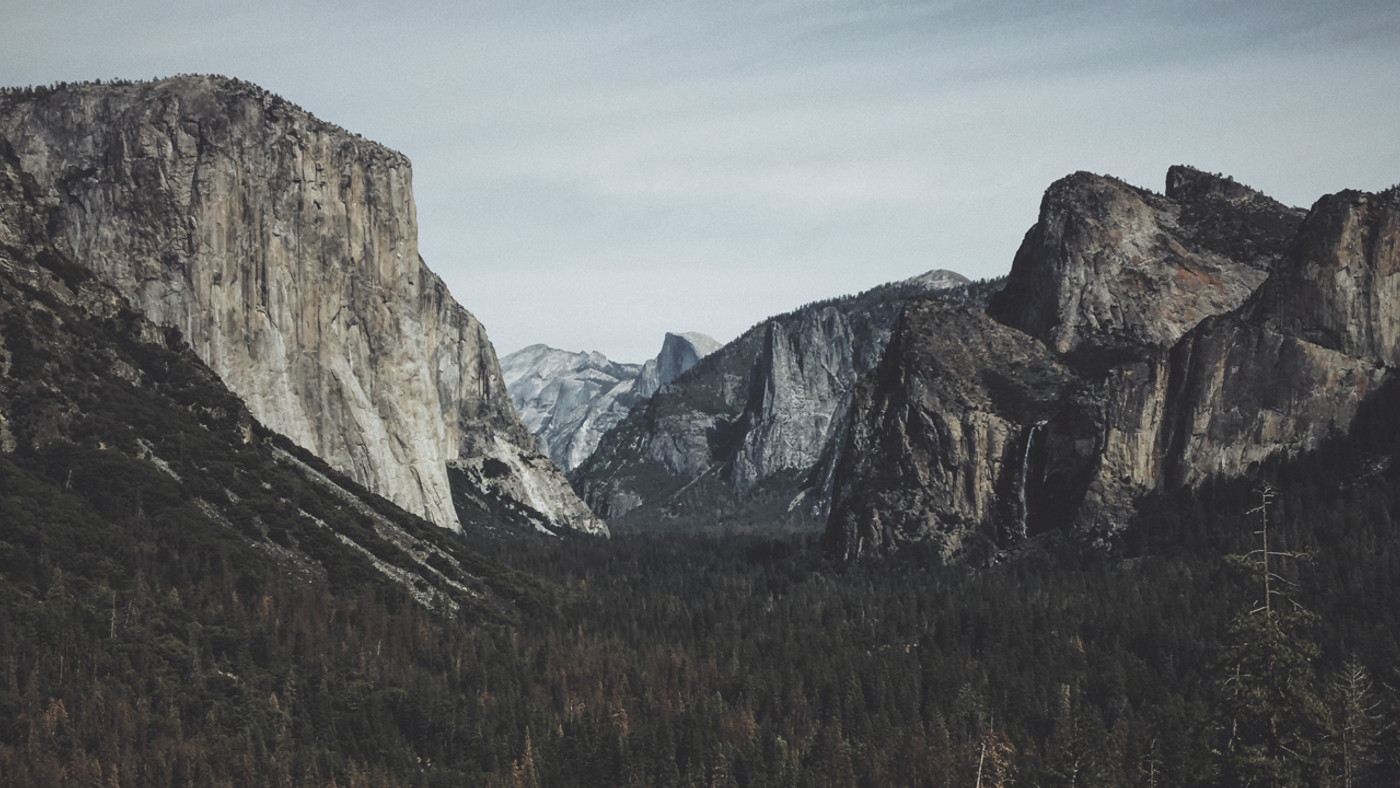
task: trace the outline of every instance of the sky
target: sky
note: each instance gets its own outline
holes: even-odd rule
[[[1288,204],[1306,207],[1322,195],[1348,188],[1377,191],[1400,182],[1400,3],[1191,0],[1036,2],[850,0],[544,1],[401,0],[397,2],[145,0],[0,0],[0,85],[214,73],[252,81],[331,122],[406,154],[412,162],[421,255],[484,325],[501,355],[537,342],[635,363],[657,354],[665,332],[700,331],[727,342],[771,314],[943,267],[974,278],[1004,275],[1051,182],[1081,169],[1160,191],[1173,163],[1227,174]]]

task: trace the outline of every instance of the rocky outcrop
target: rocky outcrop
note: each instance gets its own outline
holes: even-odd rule
[[[528,429],[536,436],[537,446],[567,472],[577,467],[593,452],[604,434],[618,424],[632,407],[654,393],[660,386],[670,382],[721,345],[703,333],[666,334],[659,355],[643,364],[624,364],[610,361],[600,353],[568,352],[537,343],[501,358],[503,377],[515,408]]]
[[[1185,168],[1171,169],[1166,198],[1180,209],[1156,214],[1147,237],[1124,229],[1143,226],[1144,208],[1166,204],[1154,195],[1126,194],[1115,180],[1075,175],[1053,187],[1008,283],[991,310],[1005,323],[1027,329],[1052,352],[1048,362],[1006,334],[1007,328],[914,301],[907,305],[883,364],[861,382],[826,537],[827,547],[843,555],[884,553],[910,541],[932,542],[951,560],[982,561],[1047,528],[1063,529],[1092,540],[1111,536],[1129,522],[1142,493],[1246,474],[1267,459],[1308,451],[1350,425],[1367,393],[1378,389],[1395,364],[1400,234],[1400,189],[1376,195],[1348,192],[1319,199],[1304,220],[1238,183]],[[1132,284],[1149,271],[1179,281],[1173,270],[1200,270],[1200,259],[1211,260],[1217,285],[1240,271],[1267,270],[1270,277],[1232,310],[1201,316],[1220,305],[1214,296],[1250,282],[1247,274],[1228,288],[1158,286],[1148,302]],[[1028,402],[1058,391],[1057,407],[1021,413],[995,403],[998,388],[1010,402]],[[1185,236],[1196,243],[1197,260],[1187,265]],[[1070,186],[1088,205],[1078,207],[1065,195]],[[1061,296],[1083,284],[1083,297]],[[1058,364],[1064,373],[1035,374]]]
[[[1237,475],[1266,457],[1281,452],[1292,454],[1315,447],[1334,431],[1348,428],[1361,401],[1400,360],[1400,188],[1377,194],[1347,192],[1326,196],[1315,204],[1273,277],[1240,310],[1202,324],[1172,350],[1172,379],[1161,443],[1172,463],[1162,473],[1169,483],[1192,484],[1212,474]]]
[[[1251,319],[1277,331],[1356,358],[1367,358],[1392,367],[1400,364],[1400,272],[1400,210],[1397,206],[1397,188],[1376,195],[1349,190],[1325,197],[1313,206],[1284,265],[1259,294]]]
[[[1170,347],[1189,329],[1207,317],[1228,311],[1242,304],[1266,278],[1271,261],[1278,256],[1303,215],[1247,187],[1185,167],[1174,167],[1169,173],[1166,197],[1139,189],[1112,178],[1080,172],[1056,182],[1045,193],[1038,222],[1031,228],[1017,253],[1005,288],[993,301],[989,309],[997,319],[1042,340],[1058,352],[1098,352]]]
[[[123,295],[74,261],[60,212],[44,203],[39,185],[21,169],[10,145],[0,138],[0,463],[5,489],[0,511],[7,538],[43,555],[59,531],[63,543],[101,551],[103,562],[122,564],[121,532],[150,559],[140,573],[163,561],[191,561],[215,552],[247,582],[281,576],[295,585],[314,585],[320,593],[375,594],[375,585],[397,586],[404,597],[448,617],[501,621],[518,615],[518,610],[491,587],[498,577],[511,597],[509,573],[434,526],[355,485],[259,423],[172,329],[159,327],[134,310]],[[151,551],[139,548],[168,540],[182,549]],[[123,571],[139,571],[131,561]]]
[[[655,381],[653,385],[649,372],[642,374],[647,383],[643,386],[644,396],[649,396],[662,386],[671,383],[691,368],[701,359],[720,348],[720,343],[707,335],[697,332],[688,332],[677,334],[667,332],[664,337],[662,349],[655,358]]]
[[[1143,360],[1121,363],[1107,373],[1102,393],[1104,436],[1098,475],[1080,511],[1078,528],[1099,535],[1115,532],[1132,517],[1132,501],[1144,491],[1198,484],[1211,476],[1237,477],[1272,456],[1296,454],[1317,447],[1328,436],[1348,428],[1362,399],[1380,383],[1393,359],[1387,356],[1386,326],[1396,319],[1400,305],[1386,269],[1394,264],[1394,252],[1386,261],[1386,237],[1397,238],[1393,194],[1361,195],[1353,192],[1321,198],[1285,243],[1270,241],[1262,246],[1287,250],[1270,265],[1271,276],[1239,309],[1204,320],[1168,350],[1143,353]]]
[[[889,554],[908,542],[931,543],[944,558],[979,562],[1032,531],[1031,513],[1042,514],[1049,492],[1082,485],[1089,458],[1074,432],[1086,422],[1082,380],[1037,340],[995,322],[980,310],[919,298],[906,303],[880,365],[862,379],[856,391],[849,433],[839,468],[826,538],[828,548],[844,557]]]
[[[11,139],[22,167],[36,178],[42,198],[57,207],[77,261],[114,285],[155,323],[173,327],[260,419],[368,488],[441,525],[458,527],[448,463],[474,468],[493,459],[524,475],[466,495],[536,491],[527,501],[540,525],[600,532],[605,527],[575,499],[558,470],[535,452],[532,438],[512,410],[491,345],[480,323],[457,303],[418,256],[410,164],[403,156],[323,122],[257,87],[216,77],[184,77],[140,84],[90,85],[0,95],[0,135]]]
[[[878,362],[901,304],[911,296],[941,291],[946,284],[970,287],[965,278],[944,272],[870,290],[862,295],[813,304],[763,322],[698,363],[689,373],[658,391],[605,436],[592,456],[569,476],[580,494],[599,515],[611,519],[628,515],[628,522],[643,527],[660,523],[818,523],[829,505],[830,481],[843,441],[851,390],[858,376]]]

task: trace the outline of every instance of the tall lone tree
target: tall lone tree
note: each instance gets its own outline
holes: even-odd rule
[[[1220,717],[1224,744],[1216,753],[1220,785],[1230,788],[1300,788],[1320,785],[1326,773],[1331,726],[1330,713],[1318,690],[1318,681],[1313,663],[1321,651],[1306,633],[1316,624],[1317,616],[1298,605],[1291,595],[1296,586],[1277,573],[1283,562],[1305,556],[1270,548],[1268,510],[1275,492],[1266,486],[1259,491],[1260,504],[1248,513],[1259,515],[1261,547],[1245,555],[1228,557],[1246,576],[1260,596],[1235,616],[1230,625],[1222,660]]]

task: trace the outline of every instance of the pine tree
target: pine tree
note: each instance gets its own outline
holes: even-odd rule
[[[1354,656],[1341,669],[1329,688],[1329,694],[1336,716],[1341,778],[1340,788],[1353,788],[1378,784],[1371,779],[1376,767],[1375,750],[1380,719],[1379,710],[1380,700],[1375,692],[1368,671]]]
[[[1327,764],[1327,742],[1331,724],[1330,714],[1319,693],[1313,662],[1321,651],[1306,635],[1318,618],[1292,600],[1293,585],[1276,572],[1281,560],[1302,558],[1299,554],[1270,550],[1267,509],[1275,493],[1266,486],[1260,490],[1260,505],[1249,512],[1260,516],[1261,549],[1230,558],[1261,592],[1261,598],[1236,615],[1230,626],[1222,661],[1224,670],[1219,719],[1226,743],[1216,753],[1222,787],[1287,788],[1319,785]]]

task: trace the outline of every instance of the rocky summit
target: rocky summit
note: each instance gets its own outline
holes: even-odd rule
[[[192,76],[135,84],[90,84],[0,93],[0,136],[11,140],[19,168],[35,180],[37,200],[54,207],[76,262],[109,283],[155,324],[173,328],[264,424],[305,447],[357,482],[444,527],[459,528],[456,502],[477,501],[545,529],[606,530],[578,500],[555,465],[539,453],[511,406],[493,349],[481,324],[456,302],[419,256],[411,171],[406,157],[320,120],[264,90],[237,80]]]
[[[1038,338],[1060,353],[1168,346],[1203,318],[1237,307],[1261,284],[1304,215],[1233,181],[1185,167],[1175,167],[1169,172],[1165,196],[1134,187],[1116,179],[1080,172],[1052,184],[1043,198],[1038,222],[1028,232],[1015,257],[1006,288],[994,298],[988,310],[999,320]]]
[[[1400,190],[1371,194],[1348,192],[1323,197],[1309,211],[1293,210],[1227,178],[1174,166],[1163,196],[1107,178],[1079,173],[1054,184],[1046,194],[1039,222],[1028,232],[1005,288],[992,300],[989,315],[912,300],[904,309],[884,360],[859,382],[825,538],[828,548],[847,557],[892,552],[908,542],[933,543],[950,561],[989,562],[1044,531],[1061,530],[1092,542],[1113,536],[1131,521],[1143,494],[1244,475],[1271,457],[1299,455],[1348,430],[1366,396],[1386,381],[1395,362],[1400,231]]]
[[[660,386],[669,383],[720,346],[716,340],[700,332],[666,333],[660,354],[642,364],[617,363],[596,352],[568,352],[537,343],[501,358],[502,373],[513,403],[523,422],[536,437],[537,445],[567,472],[578,466],[592,453],[605,433],[621,421],[631,408],[654,393]]]

